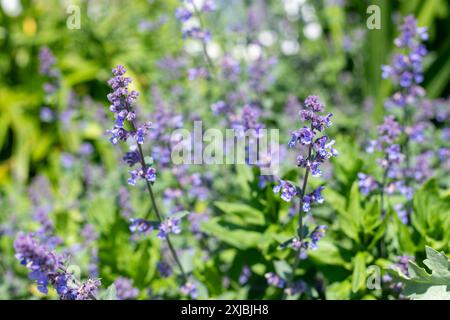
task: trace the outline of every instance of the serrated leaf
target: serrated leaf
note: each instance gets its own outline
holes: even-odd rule
[[[431,269],[431,275],[423,268],[419,267],[416,263],[409,261],[408,276],[403,274],[399,270],[395,270],[394,276],[400,281],[405,284],[404,294],[411,299],[426,300],[431,299],[446,300],[450,300],[450,263],[447,257],[444,253],[439,253],[430,247],[426,247],[426,251],[427,259],[423,261],[425,265]]]

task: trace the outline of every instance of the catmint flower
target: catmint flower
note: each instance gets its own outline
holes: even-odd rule
[[[248,67],[247,71],[249,79],[248,78],[250,88],[257,94],[263,93],[273,82],[274,78],[271,72],[273,68],[277,63],[277,59],[273,57],[266,58],[261,55],[258,59],[254,60]]]
[[[166,278],[172,275],[173,272],[172,269],[169,264],[168,264],[164,262],[158,262],[157,265],[157,269],[160,274],[163,278]]]
[[[229,105],[225,102],[221,100],[216,102],[211,105],[211,110],[213,111],[214,115],[224,114],[230,110],[230,109]]]
[[[132,233],[140,233],[138,234],[150,233],[153,231],[153,227],[151,223],[148,221],[144,219],[130,219],[130,224],[129,228]]]
[[[53,78],[57,77],[59,74],[58,69],[55,68],[56,60],[56,59],[51,50],[47,47],[42,47],[39,52],[39,71],[41,75]]]
[[[197,286],[195,283],[188,281],[182,287],[181,285],[180,291],[183,295],[188,296],[192,299],[196,299],[198,296],[198,291]]]
[[[202,222],[207,221],[210,217],[210,216],[207,212],[205,213],[194,213],[196,212],[189,214],[188,217],[187,217],[190,223],[190,229],[191,231],[197,239],[200,239],[203,235],[203,234],[200,227]]]
[[[14,243],[14,247],[16,252],[16,257],[22,265],[25,265],[30,271],[30,278],[36,281],[38,285],[38,290],[44,294],[48,293],[47,287],[50,280],[49,276],[56,273],[61,266],[62,261],[55,253],[51,251],[45,246],[40,244],[30,235],[19,233]]]
[[[216,3],[212,0],[205,0],[202,6],[201,7],[201,11],[204,12],[212,12],[216,10],[217,8]]]
[[[405,52],[397,54],[392,58],[391,65],[387,66],[382,66],[382,76],[384,79],[389,78],[399,86],[400,91],[397,91],[391,98],[386,101],[386,107],[390,108],[391,106],[403,107],[407,104],[412,104],[416,102],[418,98],[424,96],[424,90],[420,85],[423,80],[423,59],[428,52],[422,42],[428,39],[426,28],[421,28],[417,27],[417,21],[412,15],[405,17],[404,22],[401,28],[401,34],[395,39],[394,43],[399,49]]]
[[[170,233],[177,234],[181,233],[180,221],[181,223],[180,219],[172,218],[170,218],[160,224],[159,229],[159,231],[157,235],[157,237],[161,239],[165,239]]]
[[[183,38],[191,38],[205,42],[209,42],[211,40],[212,36],[211,32],[207,30],[202,29],[198,27],[192,27],[192,28],[184,30],[183,33]]]
[[[240,69],[240,63],[229,55],[224,55],[221,62],[221,66],[222,74],[226,80],[231,82],[235,82],[239,79]]]
[[[251,275],[251,270],[248,266],[244,266],[239,277],[239,284],[242,285],[246,284],[248,281]]]
[[[128,184],[135,186],[138,178],[142,178],[152,183],[155,182],[156,178],[156,171],[157,170],[152,167],[148,167],[145,172],[143,168],[133,170],[129,171],[130,177],[128,180]]]
[[[207,68],[202,67],[200,68],[192,68],[188,70],[188,76],[189,80],[194,80],[200,78],[207,78],[209,77],[209,73]]]
[[[309,237],[311,238],[311,241],[310,248],[313,250],[317,249],[317,244],[320,239],[324,236],[327,228],[327,226],[321,225],[319,225],[312,231]]]
[[[40,111],[40,119],[44,122],[48,123],[53,121],[55,117],[52,110],[48,107],[42,107]]]
[[[130,279],[123,277],[118,277],[114,282],[114,284],[116,288],[116,295],[118,300],[131,300],[136,299],[139,294],[139,290],[133,286],[133,281]]]
[[[122,65],[118,65],[113,71],[114,77],[109,80],[108,83],[114,91],[106,95],[110,103],[110,111],[114,113],[115,121],[114,127],[106,132],[111,134],[110,140],[113,144],[117,144],[120,141],[125,141],[130,137],[134,137],[137,144],[143,144],[145,135],[147,134],[151,126],[151,123],[146,123],[132,131],[127,131],[124,127],[126,121],[130,122],[135,127],[135,122],[136,115],[133,106],[139,94],[137,91],[133,90],[130,92],[128,88],[129,84],[132,82],[131,78],[125,76],[126,70]]]
[[[296,196],[298,195],[298,191],[296,187],[291,183],[287,181],[279,179],[278,184],[273,187],[273,188],[274,193],[279,193],[281,190],[281,197],[284,201],[289,202]]]
[[[40,243],[30,234],[19,233],[14,242],[14,248],[16,252],[16,257],[21,263],[29,269],[29,279],[36,281],[38,290],[42,293],[47,294],[49,284],[53,285],[59,295],[60,299],[67,300],[89,300],[95,298],[96,290],[100,285],[99,279],[90,279],[77,286],[73,283],[73,276],[64,269],[64,259],[51,250],[45,245]]]
[[[358,173],[358,183],[361,193],[366,196],[372,192],[378,189],[378,184],[374,178],[374,177],[367,175],[363,173]]]
[[[303,197],[303,211],[305,212],[309,212],[310,208],[310,205],[313,203],[317,203],[322,204],[324,201],[324,199],[321,193],[323,191],[324,187],[322,186],[320,186],[311,193]]]
[[[307,285],[304,281],[300,280],[296,282],[291,286],[286,288],[285,288],[284,292],[288,295],[290,296],[300,294],[306,291],[307,287]]]
[[[324,111],[324,106],[320,100],[319,97],[315,96],[310,96],[305,99],[304,104],[307,109],[311,109],[312,111],[316,113],[320,113]]]
[[[130,147],[130,151],[125,153],[124,157],[123,155],[123,160],[131,167],[140,162],[140,155],[136,148],[131,149]]]
[[[88,280],[81,284],[77,291],[76,301],[77,300],[90,300],[91,298],[92,297],[96,295],[97,291],[101,284],[100,280],[96,279],[88,279]]]
[[[182,22],[186,22],[187,21],[192,17],[193,13],[189,10],[183,7],[180,7],[176,9],[175,14],[176,19]]]
[[[90,224],[86,224],[81,231],[81,236],[83,237],[86,244],[90,244],[97,240],[99,235],[98,236],[98,232],[96,231],[94,226]]]
[[[266,278],[268,284],[275,287],[282,288],[284,287],[286,283],[285,280],[284,280],[276,274],[272,272],[269,272],[265,274],[265,278]]]
[[[306,169],[305,180],[309,173],[314,177],[318,177],[322,175],[321,165],[332,157],[338,156],[338,151],[334,149],[335,141],[324,135],[320,135],[323,131],[331,125],[331,120],[332,114],[330,113],[325,116],[321,115],[325,109],[324,105],[317,96],[310,96],[305,99],[304,104],[305,108],[300,111],[300,119],[305,122],[308,122],[309,126],[304,126],[300,129],[291,133],[291,139],[287,145],[291,148],[298,148],[303,153],[297,156],[297,165],[302,168]],[[310,213],[313,203],[322,204],[325,200],[322,194],[324,187],[320,186],[311,192],[307,194],[302,190],[289,182],[279,180],[277,185],[274,186],[273,191],[278,194],[281,190],[281,198],[286,201],[290,201],[295,195],[300,195],[301,199],[297,208],[305,213]],[[306,249],[317,249],[317,243],[324,234],[326,226],[318,226],[308,235],[301,239],[297,238],[291,239],[290,246],[295,250],[300,252],[299,258],[303,259],[306,258]],[[304,225],[300,222],[299,230],[303,230]],[[307,237],[311,241],[305,240]],[[272,278],[271,273],[268,277]]]

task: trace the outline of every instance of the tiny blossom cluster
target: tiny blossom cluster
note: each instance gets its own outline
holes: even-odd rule
[[[288,295],[294,295],[303,293],[306,289],[306,283],[302,280],[295,282],[291,285],[287,287],[287,281],[282,278],[276,274],[272,272],[269,272],[265,274],[265,275],[268,285],[278,288],[283,289],[284,287],[284,292]]]
[[[222,58],[220,66],[221,68],[222,76],[223,76],[225,80],[229,81],[231,83],[237,82],[239,79],[241,70],[240,63],[240,62],[235,59],[229,54],[225,54]]]
[[[51,50],[47,47],[42,47],[39,52],[39,70],[40,74],[48,78],[50,80],[44,83],[43,88],[46,94],[51,94],[55,92],[58,88],[59,83],[58,82],[58,78],[60,74],[59,70],[55,67],[56,63],[56,59]]]
[[[153,122],[152,129],[149,133],[149,138],[153,141],[152,150],[152,158],[158,163],[158,167],[163,168],[170,168],[171,160],[171,143],[172,132],[177,129],[182,128],[184,124],[184,120],[182,115],[177,113],[172,110],[170,105],[164,101],[158,86],[152,86],[151,91],[153,102],[155,109],[151,116]]]
[[[399,86],[399,90],[386,102],[386,107],[402,107],[416,103],[418,99],[424,95],[424,90],[420,85],[423,81],[423,59],[427,53],[427,49],[421,42],[428,39],[427,29],[418,27],[416,19],[412,15],[405,17],[404,22],[401,28],[401,34],[395,39],[394,44],[400,49],[405,51],[405,53],[399,53],[394,56],[390,65],[382,67],[382,76],[384,79],[389,78]]]
[[[114,282],[114,283],[116,290],[116,296],[118,300],[131,300],[136,299],[139,294],[139,290],[133,286],[133,282],[131,279],[123,277],[118,277]]]
[[[272,76],[271,71],[278,61],[275,57],[269,57],[267,58],[261,55],[258,59],[254,60],[248,67],[247,73],[249,78],[248,83],[249,86],[255,93],[260,94],[267,90],[269,86],[273,83],[274,79],[273,74]]]
[[[197,284],[193,282],[189,281],[187,282],[181,286],[180,291],[183,295],[190,297],[192,299],[196,299],[198,296],[198,291]]]
[[[157,235],[157,237],[161,239],[165,239],[169,234],[179,234],[181,231],[181,225],[180,227],[181,220],[176,218],[168,218],[167,220],[162,222],[159,227],[159,231]]]
[[[161,239],[165,239],[170,234],[179,234],[181,231],[181,220],[177,218],[169,218],[159,223],[157,237]],[[142,218],[134,219],[130,219],[130,223],[129,230],[134,234],[150,234],[154,229],[155,223]]]
[[[65,259],[61,256],[57,254],[45,245],[40,243],[30,234],[19,233],[14,242],[14,248],[16,252],[16,258],[20,261],[22,265],[26,266],[30,271],[29,275],[30,279],[36,281],[38,290],[44,294],[48,294],[48,284],[52,285],[56,290],[60,298],[64,300],[84,300],[95,299],[97,289],[100,285],[99,279],[89,279],[83,283],[77,284],[74,280],[73,275],[66,271],[65,266]]]
[[[390,180],[385,187],[388,194],[391,194],[397,191],[408,198],[412,198],[412,191],[411,187],[406,186],[403,180],[405,171],[402,167],[405,157],[401,150],[400,145],[396,143],[401,133],[401,127],[392,115],[384,118],[384,122],[378,127],[378,135],[377,140],[371,140],[366,150],[369,153],[379,152],[383,156],[377,159],[378,164],[386,173],[386,178],[390,179]],[[378,182],[374,178],[363,173],[359,173],[358,178],[358,183],[361,191],[365,196],[383,185]]]
[[[151,124],[146,122],[143,126],[136,127],[136,114],[133,106],[139,94],[136,90],[129,91],[128,86],[132,82],[131,78],[125,76],[126,70],[121,64],[112,70],[114,77],[107,82],[111,87],[113,91],[107,95],[110,104],[110,111],[114,113],[115,120],[114,127],[107,132],[111,134],[110,140],[114,145],[121,141],[127,141],[130,136],[134,138],[137,145],[142,145],[145,137],[150,129]],[[124,159],[130,166],[140,163],[138,168],[133,170],[129,171],[130,177],[127,182],[131,185],[136,185],[138,179],[142,179],[152,183],[156,181],[156,171],[154,168],[141,165],[143,161],[135,149],[139,146],[135,146],[133,150],[125,154]],[[131,129],[129,130],[125,129],[125,122],[129,122]]]
[[[301,258],[306,258],[306,254],[307,250],[316,250],[318,247],[318,243],[320,239],[324,236],[327,229],[327,226],[323,225],[318,225],[301,241],[297,238],[293,239],[290,246],[296,251],[300,251],[301,255]]]
[[[186,25],[193,17],[202,13],[206,13],[211,12],[216,10],[216,6],[213,0],[208,0],[204,1],[201,7],[197,8],[195,2],[192,0],[185,0],[185,5],[177,8],[175,11],[175,16],[177,20]],[[183,30],[183,38],[191,38],[203,41],[204,42],[209,42],[211,39],[211,32],[198,26],[186,26]]]
[[[279,179],[277,183],[273,188],[274,193],[280,193],[281,191],[281,197],[284,201],[289,202],[296,196],[299,194],[298,188],[295,185],[288,181]]]
[[[239,284],[242,285],[246,284],[249,280],[249,277],[250,279],[252,273],[250,268],[248,266],[244,266],[242,269],[241,273],[239,277]]]
[[[171,266],[168,263],[161,261],[157,263],[157,269],[160,275],[164,278],[170,277],[173,273]]]

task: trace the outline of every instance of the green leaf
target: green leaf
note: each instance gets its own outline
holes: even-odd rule
[[[99,296],[100,300],[115,300],[117,299],[116,288],[114,284],[112,284]]]
[[[431,299],[436,300],[450,300],[450,262],[445,254],[436,251],[430,247],[426,247],[426,252],[427,258],[423,262],[431,271],[431,275],[423,268],[419,267],[416,263],[409,261],[409,276],[405,275],[398,270],[390,271],[397,279],[405,284],[404,294],[411,299],[423,300],[427,300]]]
[[[171,218],[181,219],[190,213],[189,211],[185,210],[184,211],[180,211],[170,215]]]
[[[233,223],[238,224],[243,226],[252,225],[264,225],[265,221],[264,214],[258,209],[246,204],[241,203],[237,203],[225,202],[218,201],[213,204],[227,215],[224,216],[224,219]]]
[[[210,234],[216,237],[220,240],[236,248],[243,250],[251,248],[257,248],[263,239],[263,235],[261,233],[244,229],[238,228],[220,222],[220,218],[213,218],[208,221],[203,222],[201,225],[202,231]]]
[[[366,271],[365,256],[366,256],[365,252],[358,252],[353,261],[354,267],[352,277],[352,292],[355,293],[364,287],[366,278]]]
[[[274,267],[276,272],[280,277],[284,279],[288,279],[290,278],[293,271],[291,266],[284,260],[274,261]]]

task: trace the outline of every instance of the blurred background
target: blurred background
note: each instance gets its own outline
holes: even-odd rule
[[[113,66],[123,64],[134,81],[133,85],[140,93],[138,104],[141,115],[151,114],[158,102],[155,89],[172,109],[190,119],[196,116],[212,123],[218,123],[210,111],[210,104],[217,90],[206,82],[192,82],[187,75],[187,69],[200,61],[198,46],[183,39],[174,13],[178,0],[87,0],[83,1],[31,0],[0,0],[0,298],[19,298],[42,297],[27,280],[26,271],[15,261],[12,243],[17,230],[34,230],[37,224],[35,215],[44,210],[50,214],[55,233],[63,238],[67,247],[84,252],[76,258],[84,273],[100,274],[106,286],[119,276],[131,277],[141,290],[140,297],[149,297],[145,289],[151,281],[155,293],[162,287],[176,288],[175,280],[154,280],[156,262],[161,254],[151,240],[130,246],[126,220],[118,217],[124,206],[121,196],[126,186],[127,168],[121,161],[121,151],[110,145],[106,131],[113,125],[106,96],[110,90],[107,84]],[[214,36],[207,49],[215,62],[226,51],[244,60],[264,50],[266,55],[277,57],[270,84],[263,96],[264,113],[266,125],[280,128],[287,139],[293,122],[286,116],[285,105],[291,96],[301,99],[312,93],[322,97],[336,117],[334,133],[343,140],[352,160],[369,135],[373,133],[385,114],[384,102],[392,91],[391,83],[381,80],[381,65],[389,63],[398,27],[405,15],[412,14],[418,19],[418,25],[428,27],[430,37],[426,44],[429,52],[424,62],[424,85],[428,99],[446,99],[450,93],[450,3],[445,0],[364,1],[358,0],[216,0],[218,10],[204,19]],[[48,47],[54,55],[56,74],[51,78],[40,73],[40,49]],[[381,8],[381,30],[367,30],[367,8],[372,3]],[[134,211],[145,212],[149,205],[141,193],[128,190],[130,206]],[[95,249],[79,237],[86,223],[94,225],[97,233]],[[70,29],[67,24],[74,13],[67,9],[74,4],[80,11],[80,29]],[[217,182],[215,198],[228,197],[227,180]],[[209,206],[207,201],[196,201],[192,205],[199,213]],[[218,276],[212,264],[204,274],[210,277]],[[230,294],[231,299],[248,295]],[[160,192],[167,187],[163,182],[158,188]],[[253,296],[259,296],[257,284]],[[232,272],[239,274],[241,266]]]

